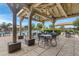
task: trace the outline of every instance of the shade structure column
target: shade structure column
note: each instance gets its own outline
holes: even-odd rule
[[[13,42],[9,42],[8,45],[8,52],[11,53],[15,52],[21,49],[21,42],[17,42],[17,33],[16,22],[17,24],[16,19],[17,9],[16,8],[16,4],[12,4],[12,8],[11,6],[12,10],[13,16]]]
[[[44,25],[45,22],[43,20],[42,24],[43,24],[42,30],[44,30],[45,26]]]
[[[29,29],[28,33],[29,35],[28,36],[28,40],[26,42],[27,45],[30,46],[31,46],[35,44],[35,39],[32,38],[32,21],[33,11],[31,10],[29,14],[29,24],[28,31]]]
[[[33,39],[32,38],[32,10],[29,14],[29,25],[28,29],[29,33],[28,32],[29,36],[29,40]]]
[[[16,13],[17,9],[16,11],[16,6],[17,5],[13,4],[13,43],[16,43],[17,41],[17,34],[16,23]]]
[[[52,16],[53,20],[52,22],[53,26],[54,30],[55,28],[56,17]]]
[[[23,20],[21,18],[20,22],[20,26],[19,30],[20,34],[18,37],[18,39],[23,39],[24,36],[22,34],[22,22]]]
[[[52,21],[53,27],[53,29],[55,29],[55,24],[56,20],[54,20]],[[53,30],[53,31],[54,31],[55,30]]]
[[[20,20],[20,35],[21,37],[22,29],[22,20]]]

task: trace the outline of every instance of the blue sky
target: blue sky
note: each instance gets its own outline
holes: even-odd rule
[[[8,23],[12,23],[12,13],[8,6],[5,4],[0,3],[0,23],[4,22]],[[66,22],[72,22],[76,20],[78,17],[79,19],[79,16],[70,18],[61,19],[56,21],[56,24],[58,24]],[[24,19],[22,25],[28,25],[29,20],[28,19]],[[45,26],[47,26],[47,27],[51,24],[53,23],[50,22],[45,22]],[[17,16],[17,23],[19,26],[19,20],[20,20]],[[31,22],[35,24],[39,23],[40,22],[33,21]],[[74,27],[72,26],[64,26],[67,27]]]

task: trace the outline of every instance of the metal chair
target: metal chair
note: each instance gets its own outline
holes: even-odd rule
[[[45,48],[45,46],[48,43],[48,39],[42,36],[39,35],[44,34],[44,33],[38,33],[38,46],[42,48]],[[42,46],[40,45],[41,42]],[[44,43],[44,44],[43,44]],[[43,45],[44,45],[44,46]],[[42,46],[43,46],[43,47]]]
[[[54,47],[56,47],[57,46],[57,42],[56,37],[58,36],[57,33],[51,33],[52,37],[50,40],[50,44]],[[55,43],[54,45],[52,42],[53,40]]]

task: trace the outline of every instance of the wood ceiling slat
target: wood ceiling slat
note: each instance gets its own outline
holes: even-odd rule
[[[66,8],[68,15],[72,14],[72,4],[67,4],[67,10]]]
[[[79,12],[79,4],[73,4],[73,3],[72,4],[70,3],[65,4],[65,3],[61,3],[61,4],[57,3],[56,5],[55,3],[49,4],[49,3],[43,4],[43,3],[39,4],[38,3],[36,4],[35,2],[34,4],[28,4],[28,7],[26,6],[26,8],[30,8],[30,6],[33,6],[33,10],[35,10],[34,13],[36,13],[39,14],[42,18],[45,17],[45,19],[47,18],[47,19],[52,19],[51,16],[56,17],[56,19],[64,18],[68,16],[69,17],[73,16],[73,15],[78,15]],[[42,17],[42,16],[44,16]],[[64,17],[64,16],[66,16]],[[27,5],[27,4],[26,4]],[[57,7],[56,7],[57,6]],[[28,12],[29,13],[29,12]],[[24,13],[23,14],[24,14]]]
[[[49,11],[51,15],[51,16],[55,16],[53,9],[50,8]]]
[[[67,15],[65,11],[60,3],[57,3],[57,6],[61,12],[62,12],[63,16],[67,17]]]
[[[37,4],[32,4],[32,7],[36,8],[37,7],[42,4],[40,3],[35,3]]]
[[[58,7],[55,7],[56,17],[60,17],[61,14],[59,12],[57,8]]]
[[[57,6],[58,14],[59,12],[59,17],[63,16],[62,15],[62,14],[58,8]]]
[[[55,8],[53,9],[52,10],[52,11],[54,15],[54,17],[57,17],[56,14],[57,16]]]

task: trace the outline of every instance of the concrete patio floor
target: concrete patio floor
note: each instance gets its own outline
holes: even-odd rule
[[[55,47],[51,47],[47,48],[49,47],[44,48],[40,48],[37,43],[37,39],[35,45],[34,46],[30,46],[30,47],[25,44],[24,41],[25,40],[18,40],[22,42],[22,49],[21,50],[14,53],[10,53],[9,55],[7,46],[8,42],[12,41],[12,37],[6,36],[8,37],[0,37],[0,56],[78,56],[79,54],[79,39],[75,37],[67,38],[61,35],[61,37],[60,35],[58,40],[57,38],[57,46]]]

